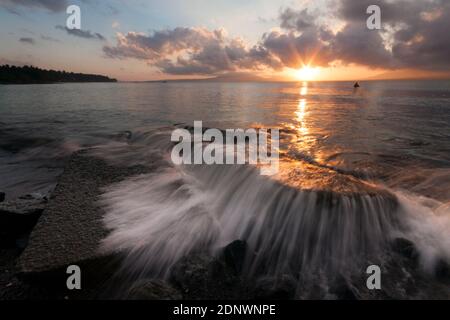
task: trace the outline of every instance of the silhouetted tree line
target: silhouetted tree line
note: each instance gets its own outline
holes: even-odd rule
[[[17,67],[17,66],[4,65],[0,67],[0,84],[34,84],[47,83],[70,82],[116,82],[117,80],[105,76],[99,75],[85,74],[62,71],[46,70],[30,66]]]

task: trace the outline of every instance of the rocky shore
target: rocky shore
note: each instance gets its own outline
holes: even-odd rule
[[[5,201],[5,195],[0,192],[0,300],[29,299],[37,300],[46,299],[450,299],[450,267],[444,262],[439,262],[434,274],[426,274],[421,271],[418,261],[419,252],[411,241],[401,238],[394,239],[382,265],[383,285],[381,290],[368,290],[366,286],[366,274],[364,269],[357,276],[338,274],[325,285],[321,285],[321,275],[317,273],[316,278],[307,279],[287,274],[275,276],[258,275],[249,279],[242,271],[246,255],[255,255],[244,241],[237,239],[223,248],[217,256],[204,252],[196,252],[185,257],[173,267],[170,277],[166,280],[144,279],[132,283],[120,271],[121,253],[106,255],[99,250],[99,243],[107,233],[101,221],[104,212],[97,204],[104,187],[132,176],[148,172],[153,168],[141,166],[123,167],[112,165],[83,151],[72,156],[52,195],[27,195],[15,200]],[[82,290],[67,290],[66,285],[66,267],[74,264],[80,266],[82,271]]]

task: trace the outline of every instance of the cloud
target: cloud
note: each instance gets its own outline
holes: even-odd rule
[[[386,68],[392,67],[394,63],[391,53],[385,48],[384,41],[379,32],[373,32],[373,30],[368,30],[365,23],[365,21],[363,22],[350,22],[340,31],[334,36],[330,46],[330,51],[335,59],[347,64],[355,64],[367,66],[373,68],[381,67]]]
[[[450,29],[450,3],[446,2],[443,6],[429,6],[424,10],[416,12],[415,19],[409,19],[404,22],[406,26],[395,34],[395,41],[392,50],[392,54],[397,61],[399,66],[407,66],[416,67],[434,70],[435,69],[450,69],[450,38],[448,32]]]
[[[340,28],[331,28],[317,11],[311,12],[307,9],[297,10],[287,8],[279,12],[279,27],[263,34],[257,43],[252,45],[237,37],[230,38],[223,29],[213,30],[202,28],[186,28],[182,27],[154,31],[149,34],[136,32],[116,33],[117,44],[103,46],[103,53],[109,58],[122,59],[130,58],[143,60],[165,73],[181,75],[190,74],[215,75],[226,72],[236,72],[258,70],[281,70],[286,67],[297,68],[309,63],[324,67],[337,64],[346,65],[360,65],[372,68],[395,69],[406,68],[450,70],[450,38],[447,33],[450,28],[450,3],[439,0],[412,1],[408,0],[334,0],[331,15],[336,18]],[[381,7],[383,30],[369,30],[366,25],[367,7],[375,3]]]
[[[388,24],[398,23],[407,21],[411,21],[418,17],[422,11],[426,11],[428,7],[432,6],[441,5],[442,0],[423,0],[419,1],[413,0],[396,0],[392,1],[386,0],[360,0],[356,1],[350,0],[340,0],[338,3],[338,10],[337,15],[346,22],[353,21],[365,22],[367,18],[366,11],[367,7],[371,5],[377,5],[380,7],[382,16],[382,22]]]
[[[329,52],[329,44],[323,40],[325,39],[327,34],[327,30],[320,30],[312,29],[299,35],[293,32],[286,33],[278,31],[273,31],[264,35],[261,42],[261,46],[273,56],[282,63],[283,66],[293,68],[298,68],[304,65],[312,63],[317,66],[326,66],[334,59]]]
[[[222,30],[209,31],[203,28],[185,28],[179,27],[174,29],[157,31],[150,35],[134,32],[130,32],[126,34],[117,33],[117,43],[116,47],[105,47],[104,51],[108,56],[121,58],[126,57],[131,57],[152,60],[162,56],[189,49],[190,50],[197,51],[209,44],[221,42],[223,38]]]
[[[148,35],[142,33],[130,32],[126,34],[118,33],[116,46],[104,46],[103,51],[107,57],[120,59],[131,58],[145,60],[165,73],[178,75],[193,74],[209,75],[230,72],[261,70],[267,69],[278,71],[285,67],[297,68],[306,63],[313,57],[316,65],[326,65],[333,60],[327,52],[327,41],[330,36],[328,29],[316,26],[314,17],[305,10],[297,11],[286,9],[280,13],[280,25],[283,30],[270,32],[263,35],[260,41],[254,45],[250,45],[240,38],[229,38],[225,31],[220,29],[211,31],[204,28],[178,28],[156,31]]]
[[[343,28],[335,33],[330,30],[328,26],[319,24],[317,17],[304,10],[297,11],[288,8],[281,12],[279,17],[281,30],[268,33],[263,38],[263,45],[280,59],[286,67],[297,68],[302,65],[311,63],[317,66],[325,67],[335,62],[343,64],[358,64],[375,68],[380,66],[389,67],[392,63],[391,53],[385,48],[384,40],[380,32],[369,30],[366,26],[366,6],[361,6],[355,13],[351,12],[352,19],[347,19]],[[345,11],[347,7],[343,6],[339,9]]]
[[[315,26],[315,17],[308,13],[307,8],[300,11],[297,11],[291,8],[287,8],[281,12],[279,17],[280,23],[280,27],[284,29],[290,30],[294,30],[299,31]]]
[[[264,66],[270,65],[275,68],[280,66],[272,59],[268,51],[258,46],[248,47],[241,38],[228,38],[222,29],[210,31],[204,28],[183,28],[179,27],[171,30],[156,31],[149,35],[134,32],[130,32],[126,34],[118,33],[116,46],[104,46],[103,51],[107,57],[120,59],[131,58],[145,60],[154,65],[166,73],[175,74],[214,74],[229,71],[236,71],[240,69],[257,69]]]
[[[372,46],[370,52],[379,54],[380,61],[370,60],[382,67],[384,59],[388,59],[390,68],[416,68],[432,70],[437,69],[443,69],[450,70],[450,38],[447,33],[450,28],[450,5],[449,1],[433,0],[414,1],[402,0],[397,1],[377,0],[361,0],[356,3],[349,0],[340,0],[339,17],[350,24],[364,24],[367,16],[359,14],[364,9],[370,4],[378,4],[381,9],[382,20],[386,38],[391,42],[391,49],[388,53],[384,48],[385,44],[378,40],[372,43],[373,37],[365,39],[366,47]],[[375,50],[377,45],[380,50]],[[362,47],[357,45],[355,49]],[[366,50],[364,54],[370,54]]]
[[[1,6],[13,12],[18,13],[13,9],[17,7],[37,8],[41,9],[45,9],[52,12],[59,12],[64,11],[67,7],[69,3],[65,0],[0,0],[0,6]]]
[[[68,29],[69,28],[62,26],[58,25],[54,28],[65,31],[70,35],[87,39],[90,39],[104,41],[107,39],[104,36],[99,33],[95,33],[90,31],[91,30]]]
[[[34,45],[35,43],[35,42],[34,38],[28,37],[23,37],[18,40],[23,43],[28,44]]]
[[[278,56],[286,66],[295,66],[298,61],[305,61],[308,57],[313,59],[315,65],[326,65],[338,61],[344,64],[356,64],[374,68],[398,69],[403,68],[416,68],[428,70],[441,69],[450,70],[450,38],[447,33],[450,28],[450,2],[439,0],[425,0],[421,1],[401,0],[334,0],[337,10],[334,14],[343,24],[342,29],[334,33],[329,30],[324,26],[317,23],[319,17],[311,15],[307,10],[296,11],[292,9],[286,9],[280,13],[280,26],[285,32],[271,32],[264,40],[264,45]],[[366,24],[367,15],[366,10],[368,6],[375,4],[380,7],[383,27],[380,31],[367,29]]]

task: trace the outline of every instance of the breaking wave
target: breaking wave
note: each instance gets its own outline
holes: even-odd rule
[[[237,239],[245,240],[248,246],[243,273],[250,277],[260,275],[305,274],[318,271],[348,273],[369,262],[381,262],[390,243],[396,237],[404,237],[414,242],[421,253],[421,264],[425,270],[431,271],[439,258],[450,262],[450,208],[444,204],[378,185],[370,186],[361,181],[350,191],[343,191],[339,188],[305,189],[291,186],[289,182],[261,176],[257,168],[246,165],[217,165],[173,166],[168,157],[170,147],[164,134],[157,133],[138,137],[145,142],[145,150],[137,147],[126,153],[122,144],[96,153],[113,161],[125,161],[130,164],[138,164],[144,161],[156,164],[152,173],[137,176],[112,186],[105,190],[102,201],[106,209],[104,223],[110,233],[102,242],[102,249],[108,252],[120,252],[126,256],[123,267],[133,278],[150,277],[168,277],[174,264],[187,255],[196,252],[218,253],[222,247]]]

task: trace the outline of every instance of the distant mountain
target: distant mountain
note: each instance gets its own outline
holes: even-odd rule
[[[42,69],[31,66],[25,66],[21,67],[15,66],[4,65],[0,67],[0,84],[33,84],[56,83],[90,82],[117,82],[117,80],[105,76],[99,75],[76,73],[63,71],[47,70]]]
[[[450,79],[450,73],[447,71],[422,71],[406,69],[402,69],[400,70],[390,71],[368,78],[364,80],[429,80],[433,79],[440,80],[446,80]]]
[[[264,78],[260,76],[247,72],[230,72],[219,75],[215,76],[206,78],[196,78],[176,79],[158,80],[144,81],[147,82],[190,82],[194,81],[201,82],[257,82],[280,81],[284,81],[277,78]]]
[[[230,72],[228,73],[222,74],[208,80],[211,80],[209,81],[228,82],[256,82],[267,81],[267,79],[261,77],[247,72]]]

